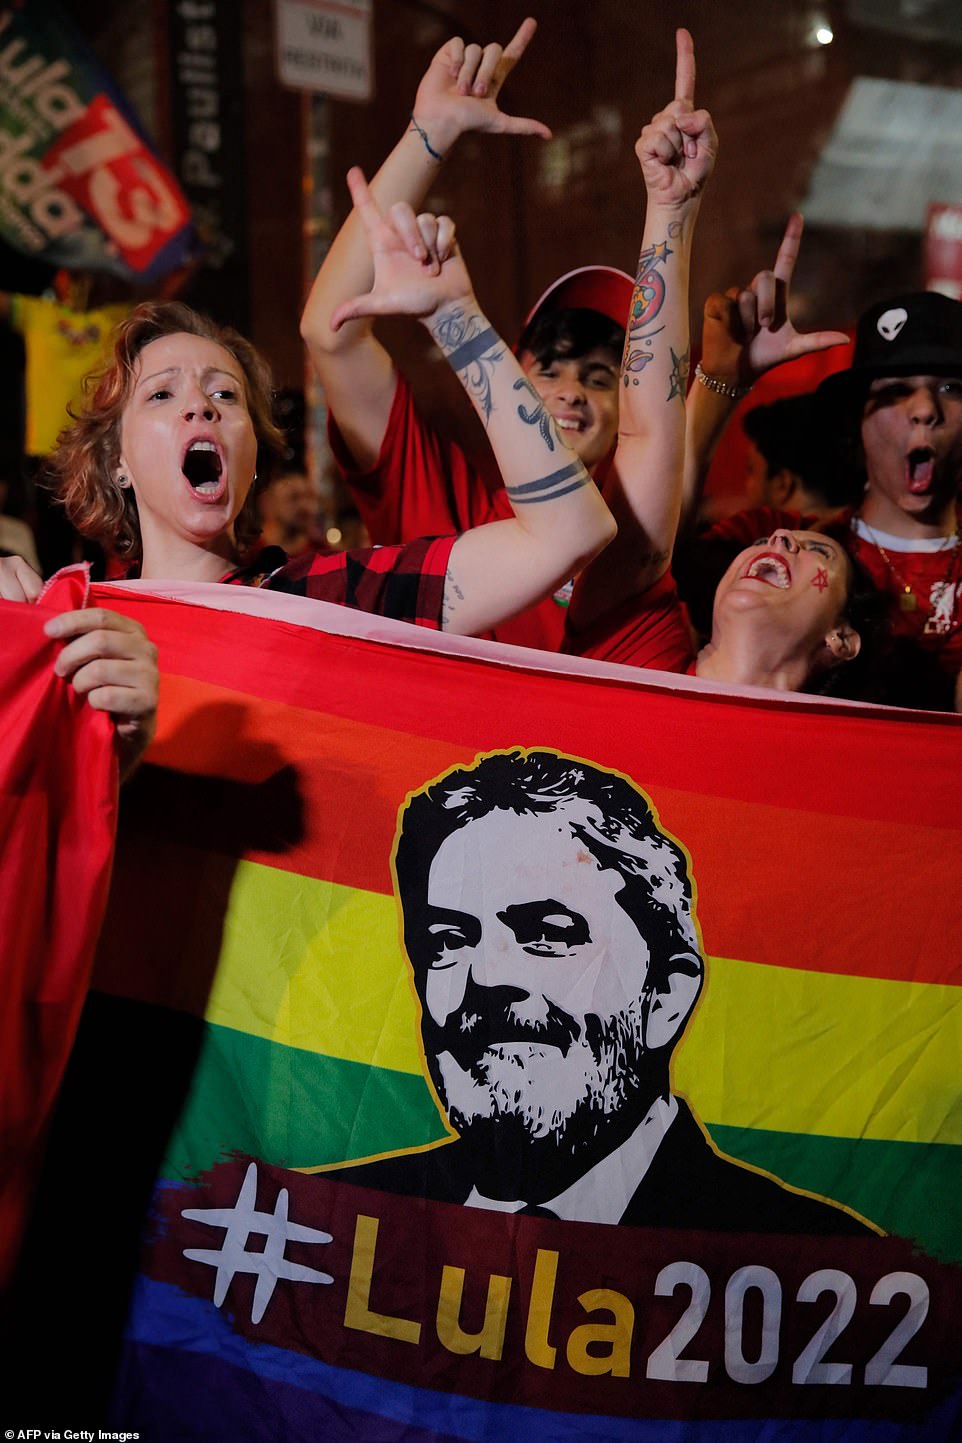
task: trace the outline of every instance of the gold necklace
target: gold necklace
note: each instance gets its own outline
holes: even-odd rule
[[[871,541],[881,555],[893,579],[899,588],[898,601],[900,609],[907,614],[917,610],[919,600],[911,586],[897,568],[886,550],[882,545],[873,529],[858,511],[853,517],[853,524],[856,519],[860,521]],[[942,582],[934,584],[944,589],[953,577],[959,550],[959,536],[958,517],[953,532],[943,538],[942,544],[935,554],[949,553],[949,564]],[[931,617],[924,628],[928,631]],[[930,600],[928,604],[933,612],[934,608]]]

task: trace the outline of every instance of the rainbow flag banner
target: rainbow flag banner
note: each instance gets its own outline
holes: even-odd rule
[[[158,1169],[109,1424],[163,1440],[624,1440],[631,1443],[958,1439],[962,1434],[962,985],[962,723],[957,719],[717,689],[696,681],[446,639],[298,599],[199,586],[167,596],[109,588],[110,604],[140,619],[161,650],[161,727],[146,764],[125,790],[112,897],[95,976],[102,1056],[123,1057],[109,1102],[74,1105],[130,1120],[129,1136],[98,1147],[106,1169],[89,1256],[118,1255],[125,1159],[144,1174],[151,1127]]]

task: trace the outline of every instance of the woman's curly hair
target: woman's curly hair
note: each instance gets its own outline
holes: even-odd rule
[[[272,420],[272,381],[268,364],[251,342],[231,328],[221,326],[181,302],[148,302],[137,306],[115,330],[113,354],[104,368],[86,378],[86,404],[73,423],[59,434],[57,448],[47,462],[52,484],[74,528],[126,562],[136,565],[141,559],[141,535],[133,488],[122,488],[115,478],[120,459],[122,415],[133,389],[137,357],[154,340],[183,332],[214,342],[230,352],[240,366],[244,377],[247,402],[257,443],[257,463],[260,486],[266,484],[273,457],[284,453],[284,436]],[[242,553],[258,535],[255,493],[253,486],[235,523],[235,538]]]

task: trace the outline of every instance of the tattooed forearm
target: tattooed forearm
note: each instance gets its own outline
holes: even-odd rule
[[[478,314],[468,314],[461,307],[445,312],[431,327],[431,333],[477,407],[486,425],[493,408],[491,392],[491,371],[505,356],[505,347],[495,331]]]
[[[652,340],[664,329],[664,325],[655,325],[664,307],[667,291],[665,277],[660,269],[673,253],[668,242],[680,233],[681,228],[678,223],[672,223],[666,241],[654,243],[640,254],[629,314],[622,371],[624,386],[639,384],[638,376],[653,359]]]
[[[541,436],[550,451],[554,451],[557,437],[553,421],[536,390],[526,378],[518,378],[513,385],[513,389],[523,391],[530,397],[532,404],[530,410],[523,405],[517,406],[517,414],[524,423],[531,426],[538,425]]]
[[[671,348],[672,367],[669,379],[669,394],[666,400],[671,401],[674,397],[679,396],[684,400],[686,396],[690,362],[690,350],[686,350],[683,356],[678,356]]]
[[[576,461],[540,479],[519,485],[506,487],[507,495],[514,506],[538,503],[555,500],[589,483],[590,479],[581,461]]]

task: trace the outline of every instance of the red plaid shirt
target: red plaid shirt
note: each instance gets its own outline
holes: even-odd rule
[[[344,552],[308,552],[284,563],[282,551],[275,549],[261,553],[250,566],[236,570],[223,578],[227,584],[265,587],[346,606],[440,630],[444,583],[451,550],[457,536],[422,538],[409,543]],[[278,565],[270,570],[270,561],[277,559]]]

